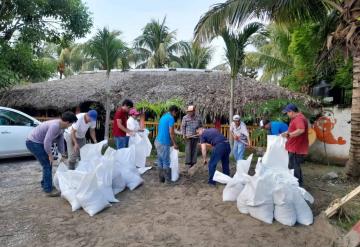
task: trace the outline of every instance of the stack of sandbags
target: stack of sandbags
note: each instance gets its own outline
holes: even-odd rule
[[[65,164],[61,163],[56,172],[54,178],[54,186],[61,192],[61,196],[67,200],[72,205],[72,212],[82,207],[91,217],[105,208],[111,206],[110,202],[118,202],[114,195],[124,190],[126,186],[132,191],[144,182],[136,168],[135,155],[135,146],[118,150],[108,147],[104,155],[101,154],[102,147],[107,141],[96,144],[87,144],[80,150],[81,156],[81,160],[75,170],[68,170]]]

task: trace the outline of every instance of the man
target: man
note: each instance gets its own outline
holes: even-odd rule
[[[169,111],[163,115],[160,119],[158,127],[158,134],[155,140],[155,145],[157,152],[157,159],[158,165],[159,179],[161,183],[171,183],[171,179],[170,156],[170,146],[173,145],[174,149],[178,149],[175,139],[175,129],[174,131],[175,118],[179,112],[179,108],[176,105],[170,106]]]
[[[288,131],[280,134],[288,139],[285,147],[289,154],[289,169],[294,169],[294,175],[298,180],[300,186],[303,186],[303,177],[301,167],[301,165],[304,161],[305,156],[308,152],[309,145],[308,134],[308,121],[302,113],[298,111],[298,108],[293,104],[289,104],[284,108],[283,113],[286,113],[291,120],[289,126]]]
[[[65,153],[64,144],[63,130],[71,126],[71,125],[78,120],[75,114],[71,112],[66,112],[62,114],[61,119],[57,119],[44,122],[39,125],[31,131],[26,141],[26,145],[28,150],[33,154],[40,163],[43,170],[43,174],[41,184],[43,191],[49,196],[58,196],[60,193],[53,189],[52,182],[52,166],[54,159],[51,151],[51,147],[53,143],[57,144],[59,152],[63,154]]]
[[[96,126],[96,122],[98,114],[96,110],[91,110],[86,113],[80,113],[76,115],[78,120],[70,127],[65,131],[64,137],[66,141],[68,153],[69,161],[68,160],[70,170],[74,170],[77,159],[80,158],[80,150],[86,143],[86,133],[90,127],[90,136],[94,143],[97,143],[96,135],[95,130]]]
[[[131,136],[134,135],[133,131],[129,130],[127,126],[128,113],[131,108],[133,108],[133,103],[130,99],[126,99],[122,102],[122,106],[118,108],[115,114],[113,122],[113,134],[115,141],[116,149],[119,149],[124,148],[128,146],[129,138],[130,137],[126,135],[127,133]]]
[[[189,170],[197,161],[197,146],[199,139],[199,138],[196,134],[196,128],[200,127],[202,126],[202,122],[200,118],[195,113],[195,108],[193,105],[189,105],[187,109],[187,114],[183,117],[181,126],[181,130],[183,137],[185,140],[185,164]]]
[[[269,135],[279,135],[285,132],[287,132],[288,128],[288,126],[286,123],[278,121],[270,121],[266,119],[265,119],[260,122],[260,127],[265,129],[267,130]]]
[[[240,116],[238,115],[234,115],[233,117],[233,121],[230,126],[230,132],[233,137],[234,141],[233,154],[236,161],[241,160],[243,159],[245,151],[246,146],[250,146],[250,144],[249,133],[246,126],[244,122],[240,121]]]
[[[209,185],[216,185],[216,183],[213,179],[214,174],[216,170],[217,163],[221,160],[222,164],[223,173],[229,176],[229,156],[231,152],[229,141],[215,128],[206,129],[199,127],[195,130],[200,137],[201,148],[203,160],[203,164],[206,165],[207,163],[207,157],[206,144],[210,144],[213,148],[211,154],[210,160],[208,166],[209,177],[208,180]]]

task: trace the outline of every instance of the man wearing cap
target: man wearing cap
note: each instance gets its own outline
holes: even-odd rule
[[[183,117],[181,125],[181,130],[183,137],[185,140],[185,164],[187,168],[188,169],[194,165],[197,161],[197,145],[199,141],[199,137],[196,134],[196,128],[200,127],[202,126],[202,122],[200,118],[196,115],[195,111],[195,107],[193,105],[189,105],[187,109],[187,114]]]
[[[238,115],[234,115],[233,117],[233,121],[230,126],[230,131],[233,137],[234,141],[233,154],[236,161],[241,160],[243,159],[246,146],[250,145],[249,134],[246,126],[244,122],[240,121],[240,116]]]
[[[308,121],[304,115],[299,111],[296,105],[292,104],[289,104],[284,108],[283,113],[286,113],[291,120],[289,126],[288,131],[281,134],[282,136],[287,138],[287,141],[285,147],[289,154],[289,162],[288,169],[294,169],[294,175],[298,180],[300,186],[303,186],[303,177],[301,167],[301,165],[304,161],[305,156],[308,152],[309,145],[308,134]]]
[[[205,129],[202,127],[197,127],[196,132],[200,137],[201,148],[203,160],[203,164],[206,165],[207,163],[207,157],[206,144],[210,144],[213,148],[212,149],[210,160],[208,166],[208,174],[209,172],[208,184],[213,185],[217,184],[213,179],[214,174],[216,170],[217,163],[221,160],[222,164],[223,173],[229,176],[229,156],[231,152],[231,148],[229,142],[217,129],[213,128]]]
[[[288,130],[288,126],[286,123],[279,121],[270,121],[267,119],[262,119],[260,123],[260,127],[267,130],[269,135],[279,135],[287,131]]]
[[[74,170],[77,159],[80,158],[80,148],[86,144],[86,133],[90,127],[90,136],[94,143],[97,143],[96,135],[95,130],[97,117],[98,115],[96,110],[91,110],[86,113],[80,113],[76,115],[78,120],[70,127],[65,131],[65,138],[67,145],[69,161],[68,160],[69,165],[69,169]]]

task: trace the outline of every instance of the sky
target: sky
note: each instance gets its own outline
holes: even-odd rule
[[[90,38],[95,34],[97,29],[107,27],[111,30],[120,30],[122,33],[121,38],[132,46],[132,41],[141,34],[143,28],[151,19],[162,20],[166,15],[166,22],[169,29],[177,31],[177,40],[192,40],[194,28],[202,15],[214,4],[224,2],[224,0],[131,0],[84,0],[92,13],[94,26],[91,33],[84,39],[79,41],[84,41]],[[208,67],[212,68],[217,65],[225,62],[224,57],[224,42],[219,38],[210,43],[214,50],[213,58]]]

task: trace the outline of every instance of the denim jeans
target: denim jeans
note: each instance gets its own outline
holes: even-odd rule
[[[289,161],[288,168],[290,169],[294,169],[294,176],[298,179],[299,185],[299,186],[303,187],[303,176],[301,168],[301,164],[304,162],[305,156],[305,155],[298,154],[289,152]]]
[[[230,144],[227,142],[226,142],[215,145],[212,150],[210,160],[208,166],[209,176],[208,183],[211,184],[216,184],[216,183],[213,179],[214,174],[216,170],[217,163],[221,160],[222,161],[222,165],[223,173],[227,175],[230,175],[229,166],[229,158],[231,151]]]
[[[170,168],[170,145],[165,145],[161,144],[157,141],[155,141],[155,145],[157,152],[157,159],[158,167],[164,169]]]
[[[234,141],[233,152],[234,157],[236,161],[241,160],[242,160],[244,156],[245,148],[246,147],[244,143],[238,141]]]
[[[123,136],[125,137],[115,137],[115,141],[116,149],[119,149],[128,147],[129,139],[131,137],[127,136]]]
[[[44,146],[43,144],[33,142],[27,139],[26,144],[27,148],[36,158],[40,163],[43,169],[43,174],[41,184],[42,187],[44,192],[51,192],[52,190],[52,166],[50,163],[48,155],[45,151]]]

